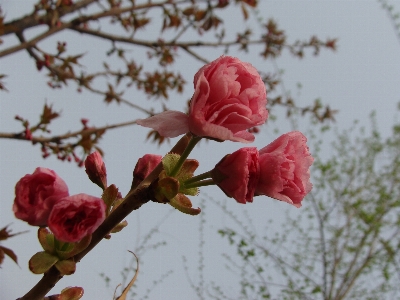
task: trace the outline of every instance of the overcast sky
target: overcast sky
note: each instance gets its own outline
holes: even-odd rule
[[[339,111],[336,124],[341,129],[348,128],[355,118],[368,125],[368,114],[376,109],[379,128],[388,135],[395,118],[397,104],[400,100],[400,42],[386,13],[377,0],[345,1],[324,0],[316,1],[281,1],[260,1],[259,14],[264,20],[273,17],[286,32],[290,41],[316,35],[321,38],[338,38],[337,52],[324,51],[316,58],[309,52],[302,61],[285,54],[275,62],[277,67],[284,70],[283,78],[286,89],[291,92],[301,106],[311,104],[317,97]],[[142,297],[154,282],[173,269],[172,273],[150,293],[150,299],[194,299],[194,292],[190,289],[181,258],[187,257],[190,276],[194,282],[198,282],[199,217],[188,216],[171,210],[169,206],[150,203],[127,218],[129,226],[109,241],[104,241],[78,265],[76,274],[65,278],[52,290],[53,294],[70,285],[85,287],[85,299],[112,299],[113,289],[121,281],[120,272],[130,260],[130,254],[125,250],[134,250],[150,230],[165,218],[158,232],[149,244],[166,241],[167,245],[154,250],[148,250],[141,258],[138,293]],[[53,133],[63,133],[65,129],[80,129],[79,120],[84,117],[90,119],[90,124],[99,126],[144,117],[140,113],[115,105],[106,106],[96,97],[87,93],[77,94],[73,89],[54,92],[47,87],[43,72],[38,74],[32,61],[24,51],[0,60],[0,73],[8,74],[7,83],[8,93],[0,92],[0,132],[15,132],[20,130],[19,124],[13,120],[16,113],[35,122],[45,101],[53,103],[55,110],[62,110],[63,119],[54,123]],[[100,190],[88,180],[84,171],[72,164],[62,163],[53,158],[45,160],[41,159],[39,147],[31,147],[25,142],[0,140],[0,228],[11,222],[13,231],[31,231],[1,244],[16,251],[20,268],[6,258],[0,273],[0,292],[3,299],[14,299],[26,293],[41,277],[31,274],[27,267],[28,260],[36,251],[41,251],[34,228],[14,218],[11,209],[14,197],[14,186],[19,179],[39,166],[52,168],[68,183],[70,194],[85,193],[100,196]],[[169,145],[158,147],[144,140],[149,130],[135,126],[115,131],[110,131],[102,141],[100,146],[104,149],[109,183],[115,183],[125,194],[129,189],[132,171],[137,159],[146,153],[163,154],[169,150]],[[232,251],[216,233],[217,229],[230,224],[228,219],[212,202],[206,201],[205,217],[208,222],[205,226],[205,270],[206,282],[214,281],[235,296],[238,290],[234,285],[237,281],[224,267],[220,253]],[[265,220],[282,217],[287,205],[265,197],[257,197],[253,203],[243,206],[230,199],[230,208],[238,213],[245,208],[260,230],[264,230]],[[222,144],[211,142],[201,144],[190,156],[200,161],[199,173],[208,170],[225,155],[243,146],[237,143],[226,142]],[[32,0],[0,0],[7,21],[31,11]],[[282,117],[276,123],[264,126],[254,145],[263,147],[275,138],[274,128],[278,127],[283,131],[290,130],[290,124]],[[182,53],[182,60],[176,65],[190,83],[201,64],[190,60]],[[259,70],[270,71],[276,66],[269,61],[265,62],[255,55],[230,52],[255,65]],[[86,52],[97,40],[77,37],[67,43],[76,53]],[[183,95],[167,104],[181,110],[192,94],[192,86],[188,84]],[[201,189],[215,199],[227,198],[215,186]],[[231,13],[226,18],[227,28],[236,26],[237,15]],[[98,43],[93,54],[101,56],[110,45]],[[212,49],[201,54],[211,60],[223,54]],[[111,288],[106,288],[100,272],[112,278]],[[200,204],[201,196],[192,198],[195,207]],[[307,122],[302,122],[299,129],[306,130]],[[299,82],[302,86],[301,91],[296,90]],[[138,99],[146,104],[147,99]],[[400,12],[400,4],[395,8]],[[0,49],[7,47],[5,42]]]

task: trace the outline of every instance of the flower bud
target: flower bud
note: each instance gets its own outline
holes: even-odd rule
[[[86,173],[87,173],[90,180],[104,190],[107,186],[107,179],[106,168],[101,156],[99,152],[95,152],[87,156],[85,163]]]
[[[151,154],[147,154],[138,160],[138,161],[133,172],[133,177],[132,188],[134,188],[138,186],[154,169],[161,161],[163,156],[159,155]]]

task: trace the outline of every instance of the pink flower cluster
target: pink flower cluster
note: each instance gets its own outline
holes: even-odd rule
[[[235,152],[224,157],[215,167],[211,172],[212,177],[214,181],[228,196],[233,198],[240,203],[252,202],[255,195],[265,195],[291,204],[297,207],[301,207],[301,202],[306,195],[311,191],[312,185],[309,180],[310,176],[309,168],[313,162],[313,158],[310,153],[306,144],[307,139],[301,132],[293,131],[283,135],[259,151],[254,147],[242,148]]]
[[[13,208],[16,218],[23,220],[34,226],[48,226],[58,240],[66,242],[78,242],[87,235],[93,233],[104,220],[105,216],[106,206],[103,200],[99,198],[85,194],[81,194],[70,196],[68,190],[66,183],[53,170],[38,167],[33,174],[28,174],[19,180],[15,187],[15,198]],[[99,161],[98,154],[93,154],[88,156],[89,166],[87,169],[103,171],[105,171],[97,166],[102,165]],[[92,174],[92,177],[101,178]]]
[[[204,137],[220,141],[229,140],[239,142],[248,143],[254,140],[253,134],[255,126],[265,123],[268,116],[265,86],[260,76],[254,67],[233,57],[223,56],[204,66],[194,76],[194,93],[191,100],[188,115],[177,111],[167,111],[144,120],[138,120],[137,124],[157,130],[162,136],[173,137],[189,132],[198,137]],[[259,151],[253,147],[241,149],[222,159],[211,172],[213,181],[230,197],[234,198],[240,203],[252,202],[254,195],[265,195],[300,207],[302,200],[311,189],[309,168],[314,161],[307,148],[305,135],[295,131],[283,135],[273,142]]]

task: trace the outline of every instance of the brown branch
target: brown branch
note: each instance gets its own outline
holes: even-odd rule
[[[125,104],[129,106],[145,113],[149,115],[149,116],[153,116],[154,114],[152,111],[148,110],[121,97],[115,94],[117,101]],[[49,65],[44,65],[51,73],[56,74],[60,74],[64,76],[62,77],[69,78],[75,80],[78,84],[81,83],[79,79],[75,77],[71,77],[63,71],[58,68],[55,68]],[[32,58],[37,62],[41,60],[39,56],[33,51],[33,47],[42,53],[45,51],[40,50],[35,44],[26,48],[27,51]],[[92,92],[98,94],[105,96],[107,93],[93,88],[88,85],[80,85]],[[20,32],[15,34],[23,45],[26,42],[22,32]],[[103,75],[108,75],[105,73],[98,73],[93,75],[93,77]]]
[[[11,54],[27,48],[35,46],[38,42],[58,32],[59,32],[72,25],[71,23],[64,23],[59,26],[50,28],[49,30],[37,36],[29,41],[19,44],[19,45],[8,48],[0,52],[0,58]]]
[[[137,39],[134,39],[130,37],[119,36],[114,34],[110,34],[96,30],[75,26],[68,28],[81,33],[90,35],[109,40],[113,42],[119,42],[137,45],[152,48],[160,45],[160,41],[149,41]],[[241,45],[241,43],[235,40],[231,41],[223,42],[208,42],[198,41],[178,42],[174,40],[169,42],[167,41],[163,42],[163,46],[173,47],[174,46],[183,48],[194,47],[213,47],[226,46]],[[249,45],[254,44],[262,44],[266,42],[262,39],[245,42]]]
[[[13,33],[20,32],[26,29],[40,25],[43,25],[40,17],[33,12],[32,14],[24,16],[22,18],[5,23],[2,31],[0,31],[0,36],[7,35]],[[61,7],[57,10],[59,17],[61,17],[74,12],[83,8],[84,8],[94,2],[96,2],[99,0],[83,0],[69,6]]]
[[[160,163],[150,174],[146,179],[144,179],[138,187],[128,193],[123,203],[116,208],[105,220],[92,235],[91,242],[87,248],[72,258],[77,262],[78,262],[88,253],[118,224],[134,210],[139,209],[144,204],[153,199],[153,195],[151,185],[157,178],[162,169],[162,164]],[[58,281],[63,277],[55,267],[52,267],[49,271],[45,273],[40,281],[25,295],[18,300],[42,300],[45,296]],[[181,154],[186,147],[189,140],[189,135],[184,135],[171,150],[171,152]]]
[[[191,0],[174,1],[173,4],[170,0],[166,0],[161,2],[155,3],[149,3],[120,8],[118,7],[113,7],[108,10],[88,16],[83,16],[79,18],[84,22],[101,19],[101,18],[115,16],[123,14],[123,13],[146,9],[154,7],[161,7],[165,5],[175,5],[187,3],[191,3]],[[8,22],[4,24],[2,33],[0,31],[0,36],[7,35],[13,33],[20,32],[26,29],[37,26],[43,25],[42,20],[40,20],[40,16],[36,15],[34,11],[32,14],[23,17],[19,19]],[[70,6],[58,8],[57,12],[60,18],[66,15],[77,11],[95,2],[98,2],[98,0],[83,0]]]
[[[31,140],[27,140],[23,133],[0,133],[0,138],[7,139],[25,140],[34,143],[32,144],[39,143],[52,143],[50,142],[58,143],[63,140],[79,136],[85,134],[90,134],[103,131],[105,130],[118,128],[131,125],[136,124],[136,120],[133,121],[130,121],[116,124],[108,125],[102,127],[92,128],[85,129],[60,135],[56,135],[48,138],[44,137],[34,137],[33,136]]]
[[[208,60],[202,57],[187,47],[181,47],[182,49],[198,60],[206,64],[210,63],[209,62]]]
[[[322,267],[323,275],[322,273],[323,285],[322,292],[324,300],[325,299],[327,299],[328,283],[328,255],[326,247],[325,227],[325,223],[319,206],[318,205],[313,193],[311,193],[311,198],[314,211],[317,217],[318,223],[319,235],[321,251],[322,261]]]
[[[155,113],[138,105],[131,102],[125,99],[118,95],[114,95],[118,103],[123,103],[129,106],[145,113],[149,115],[150,116],[154,116],[155,114]],[[89,86],[84,85],[85,88],[94,93],[99,94],[105,96],[106,94],[106,93],[99,90],[93,88]]]
[[[347,283],[347,288],[340,294],[335,297],[335,299],[346,299],[345,297],[354,285],[356,280],[362,273],[362,272],[368,265],[371,261],[381,250],[376,251],[378,252],[373,253],[375,242],[376,244],[379,232],[375,230],[375,233],[367,254],[363,262],[360,267],[356,270],[355,271],[348,284]]]

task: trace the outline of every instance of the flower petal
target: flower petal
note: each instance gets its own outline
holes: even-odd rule
[[[136,124],[146,127],[151,128],[157,131],[161,136],[168,137],[176,137],[182,134],[189,132],[188,117],[187,115],[181,112],[177,111],[172,111],[168,110],[168,111],[163,112],[154,116],[144,119],[137,120]]]

